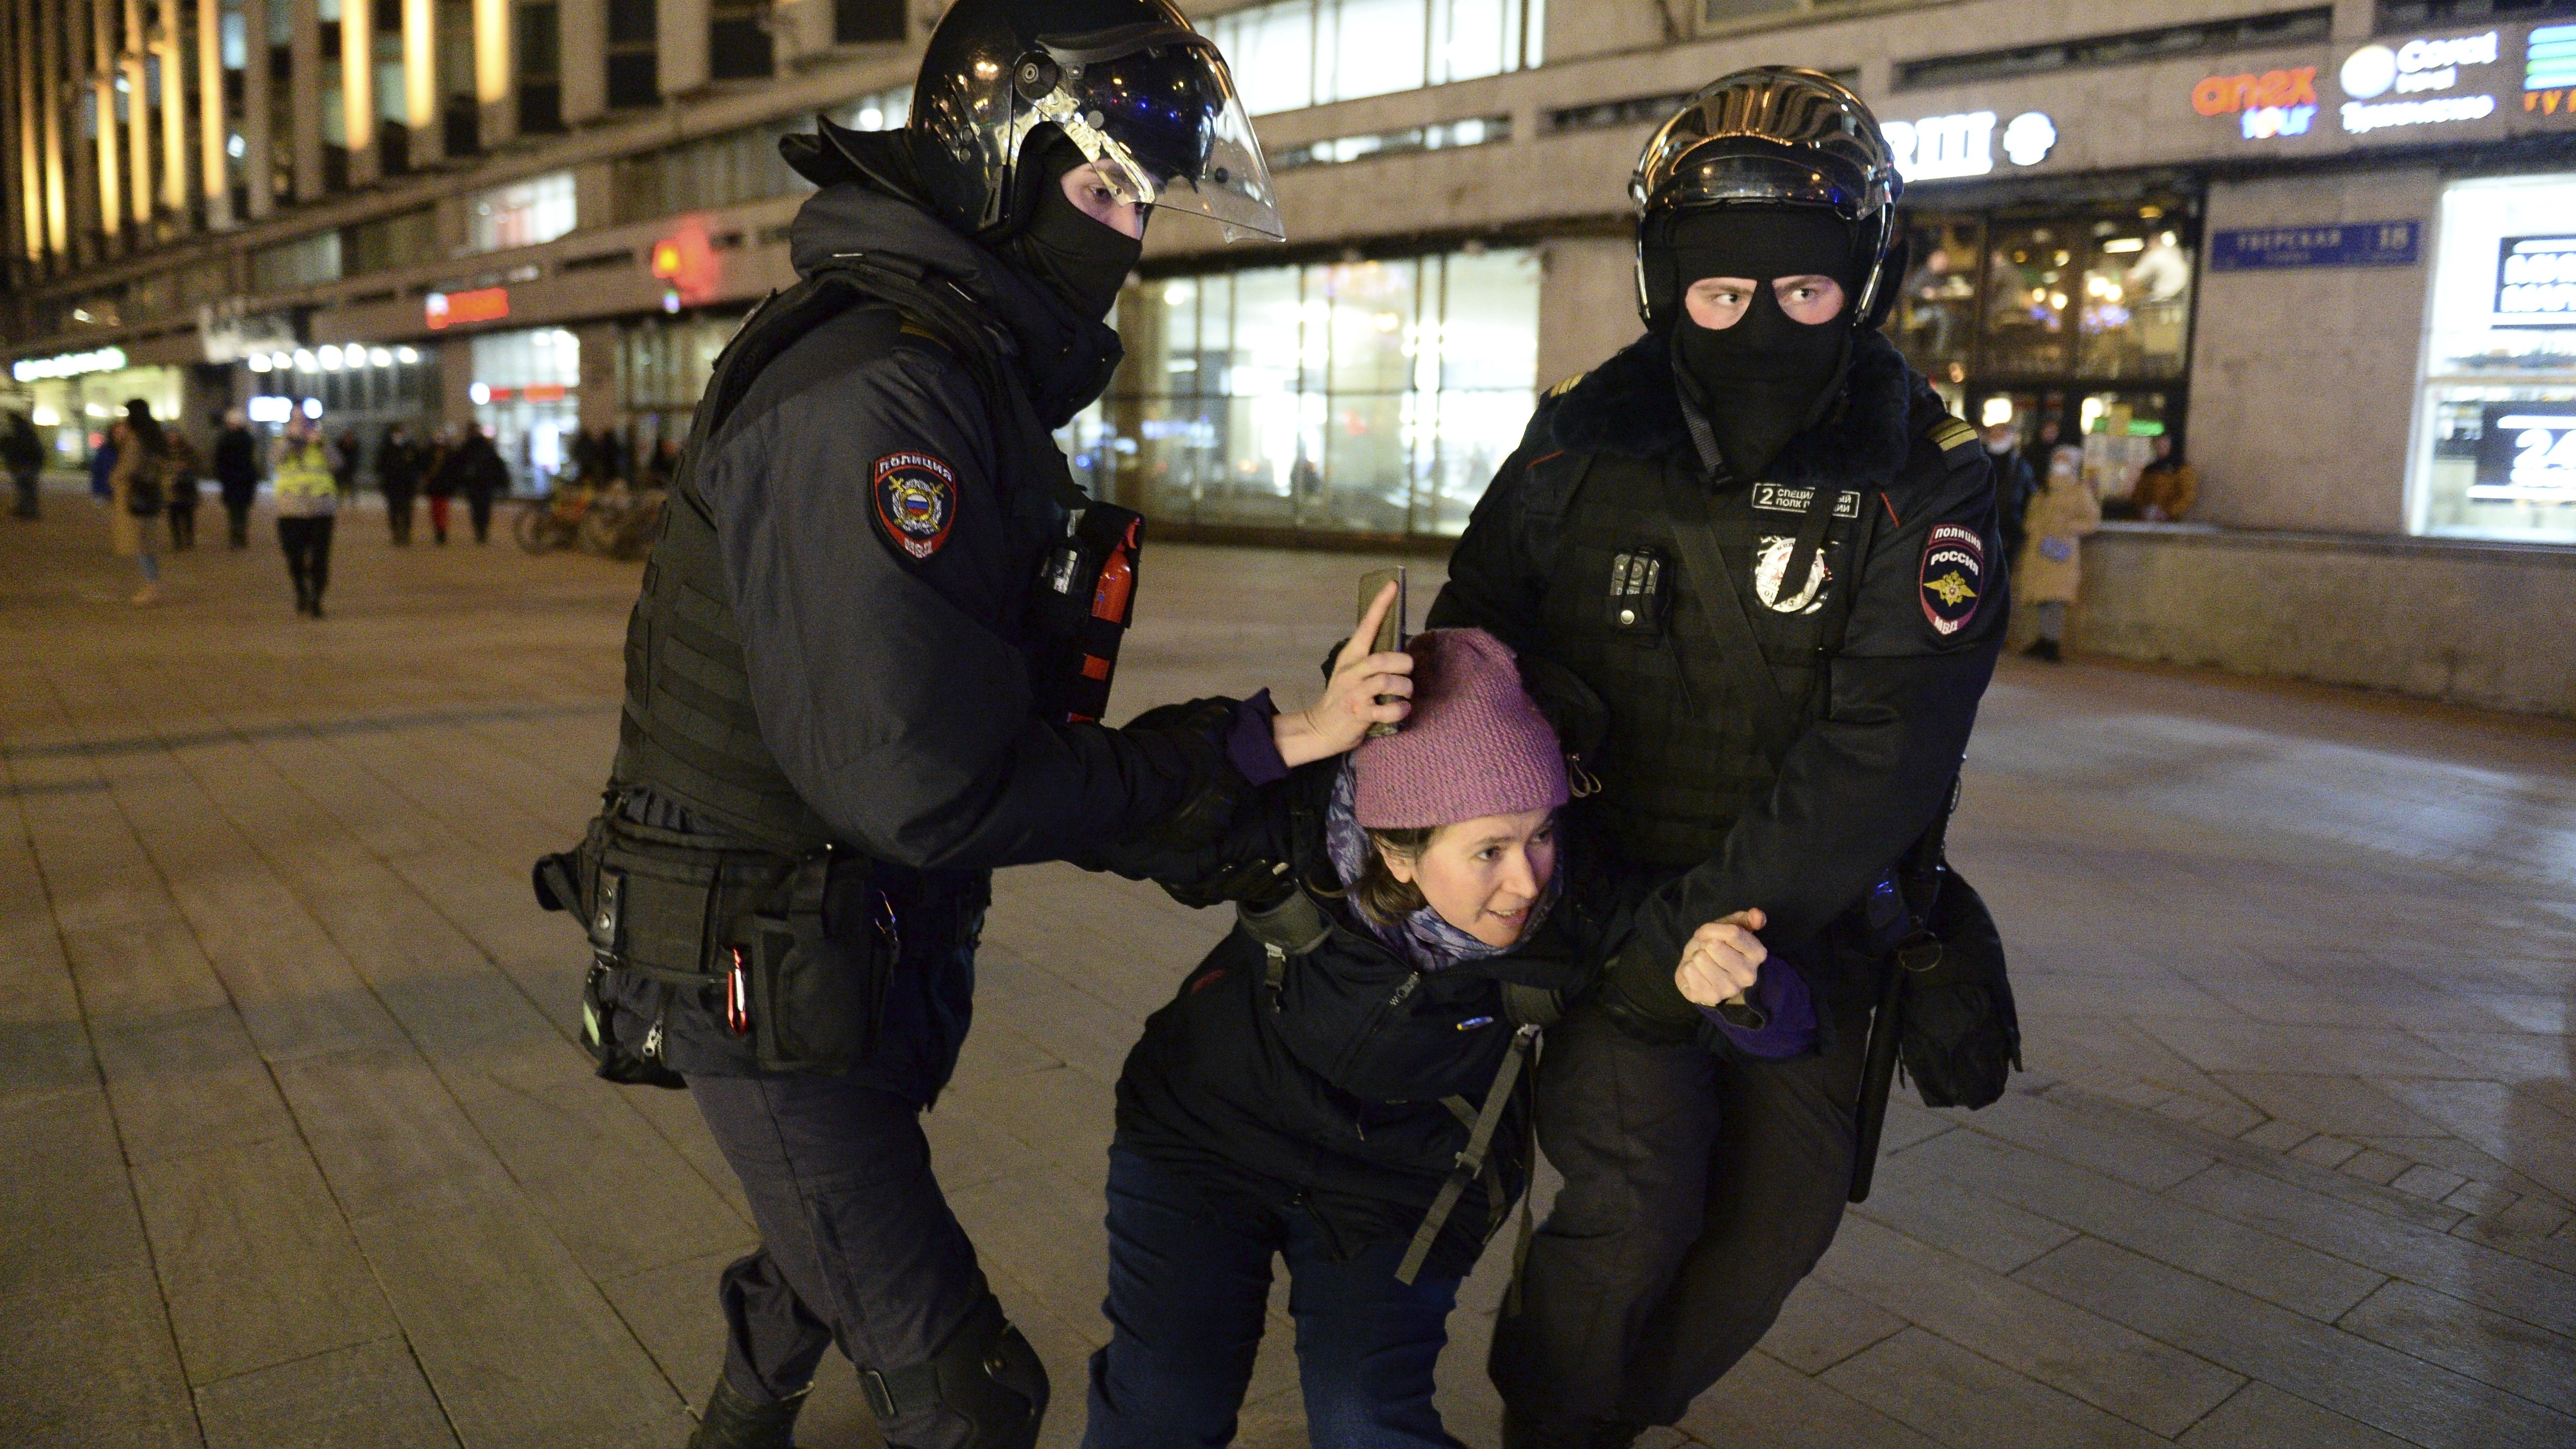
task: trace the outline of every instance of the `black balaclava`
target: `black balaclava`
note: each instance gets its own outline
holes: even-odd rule
[[[1065,196],[1061,183],[1065,173],[1088,162],[1081,149],[1051,124],[1031,133],[1024,145],[1019,166],[1025,209],[1014,208],[1027,218],[1020,228],[996,247],[1000,254],[1051,290],[1086,320],[1105,319],[1141,254],[1141,243],[1082,212]]]
[[[1735,476],[1749,482],[1770,467],[1789,440],[1818,420],[1830,407],[1847,364],[1859,289],[1852,228],[1832,213],[1809,207],[1747,206],[1684,212],[1666,227],[1659,247],[1666,255],[1648,260],[1669,268],[1674,306],[1673,359],[1685,397],[1705,414],[1726,465]],[[1749,307],[1733,326],[1719,331],[1697,325],[1679,300],[1693,282],[1718,275],[1755,281]],[[1796,323],[1782,311],[1770,283],[1779,277],[1811,274],[1833,277],[1845,290],[1845,308],[1827,323]]]

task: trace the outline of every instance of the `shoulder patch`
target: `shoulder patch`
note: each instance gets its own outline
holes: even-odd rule
[[[937,456],[919,452],[896,452],[878,458],[872,469],[872,514],[882,536],[902,556],[916,562],[932,558],[947,543],[957,511],[954,470]]]
[[[1918,573],[1918,593],[1924,615],[1935,634],[1944,638],[1957,634],[1971,622],[1978,611],[1986,581],[1983,539],[1976,531],[1958,523],[1935,524],[1927,536]]]
[[[1926,430],[1926,437],[1945,454],[1980,445],[1980,438],[1976,429],[1957,416],[1944,414]]]
[[[1562,396],[1584,380],[1589,374],[1589,370],[1569,376],[1550,386],[1544,395],[1550,398]]]

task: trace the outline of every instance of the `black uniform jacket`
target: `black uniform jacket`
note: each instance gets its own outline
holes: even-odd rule
[[[1635,911],[1636,949],[1670,962],[1698,925],[1751,906],[1767,912],[1766,944],[1797,962],[1829,996],[1850,987],[1844,973],[1810,965],[1822,929],[1855,905],[1933,821],[1951,787],[2003,638],[2005,594],[1991,478],[1973,434],[1946,417],[1938,397],[1874,330],[1857,337],[1842,404],[1789,444],[1766,481],[1865,490],[1859,507],[1876,511],[1841,650],[1828,661],[1814,716],[1785,752],[1767,795],[1735,818],[1713,857],[1665,881]],[[1552,390],[1475,510],[1426,627],[1476,626],[1589,677],[1596,673],[1545,635],[1539,605],[1551,582],[1556,511],[1527,506],[1530,466],[1560,452],[1656,460],[1685,459],[1716,488],[1743,488],[1708,469],[1686,422],[1663,333],[1650,333],[1593,371]],[[1972,533],[1984,558],[1983,605],[1964,622],[1925,592],[1938,530]],[[1604,689],[1613,732],[1624,702]],[[1764,607],[1742,579],[1747,609]]]
[[[1112,864],[1121,874],[1156,879],[1192,905],[1231,891],[1272,905],[1292,876],[1309,882],[1333,929],[1319,948],[1289,960],[1275,993],[1266,982],[1264,947],[1239,925],[1190,973],[1175,1000],[1151,1016],[1117,1083],[1117,1144],[1186,1173],[1217,1201],[1313,1213],[1345,1255],[1373,1242],[1411,1240],[1469,1137],[1449,1098],[1481,1108],[1515,1032],[1499,988],[1505,979],[1552,989],[1563,981],[1564,962],[1588,958],[1610,904],[1606,891],[1572,868],[1579,847],[1568,845],[1558,902],[1532,946],[1424,974],[1356,919],[1339,896],[1322,829],[1339,758],[1305,765],[1246,802],[1220,845],[1189,854],[1124,849]],[[1526,1114],[1517,1098],[1495,1135],[1488,1159],[1494,1174],[1462,1195],[1428,1263],[1434,1272],[1464,1273],[1529,1176]]]
[[[832,939],[849,943],[898,921],[902,962],[885,994],[880,1048],[857,1077],[926,1102],[946,1079],[969,1022],[975,946],[991,867],[1084,855],[1172,813],[1191,785],[1167,741],[1039,717],[1033,700],[1025,612],[1045,547],[1064,533],[1066,510],[1047,477],[1008,443],[1009,410],[988,396],[967,363],[925,332],[896,329],[884,308],[860,304],[819,325],[770,360],[696,456],[694,479],[711,512],[761,740],[801,798],[851,850],[833,869],[824,919]],[[791,259],[807,275],[850,253],[921,270],[968,301],[1045,426],[1057,426],[1092,398],[1120,352],[1116,334],[910,202],[844,182],[808,200],[791,229]],[[726,1031],[720,1001],[681,1002],[638,978],[619,983],[620,1036],[632,1044],[660,1023],[662,1059],[684,1074],[749,1071],[747,1044]]]
[[[1000,413],[963,361],[926,335],[887,332],[881,314],[855,308],[809,333],[766,366],[698,460],[697,484],[713,513],[763,739],[800,796],[837,834],[879,860],[915,867],[988,868],[1075,855],[1170,811],[1182,786],[1116,730],[1040,720],[1033,704],[1023,618],[1042,550],[1063,532],[1065,514],[1047,479],[1029,475],[996,432]],[[791,229],[792,261],[808,275],[844,252],[928,268],[970,295],[1049,428],[1087,403],[1120,353],[1114,331],[1072,313],[1034,281],[908,202],[843,183],[810,199]]]

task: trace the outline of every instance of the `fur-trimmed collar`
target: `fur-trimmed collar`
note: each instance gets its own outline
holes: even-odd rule
[[[1911,449],[1910,412],[1919,394],[1931,391],[1882,333],[1870,329],[1855,337],[1841,404],[1823,420],[1791,439],[1765,475],[1767,480],[1794,485],[1891,479],[1904,464]],[[1666,333],[1651,330],[1582,378],[1558,399],[1549,427],[1553,441],[1568,452],[1606,452],[1639,457],[1660,457],[1678,450],[1689,456],[1693,450],[1682,410]]]

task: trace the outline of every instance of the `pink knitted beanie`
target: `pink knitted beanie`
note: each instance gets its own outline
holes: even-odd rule
[[[1475,629],[1425,631],[1407,646],[1415,660],[1413,709],[1396,735],[1363,741],[1355,753],[1355,817],[1364,829],[1409,829],[1559,806],[1570,798],[1562,748],[1548,721],[1524,691],[1512,651],[1488,632]]]

